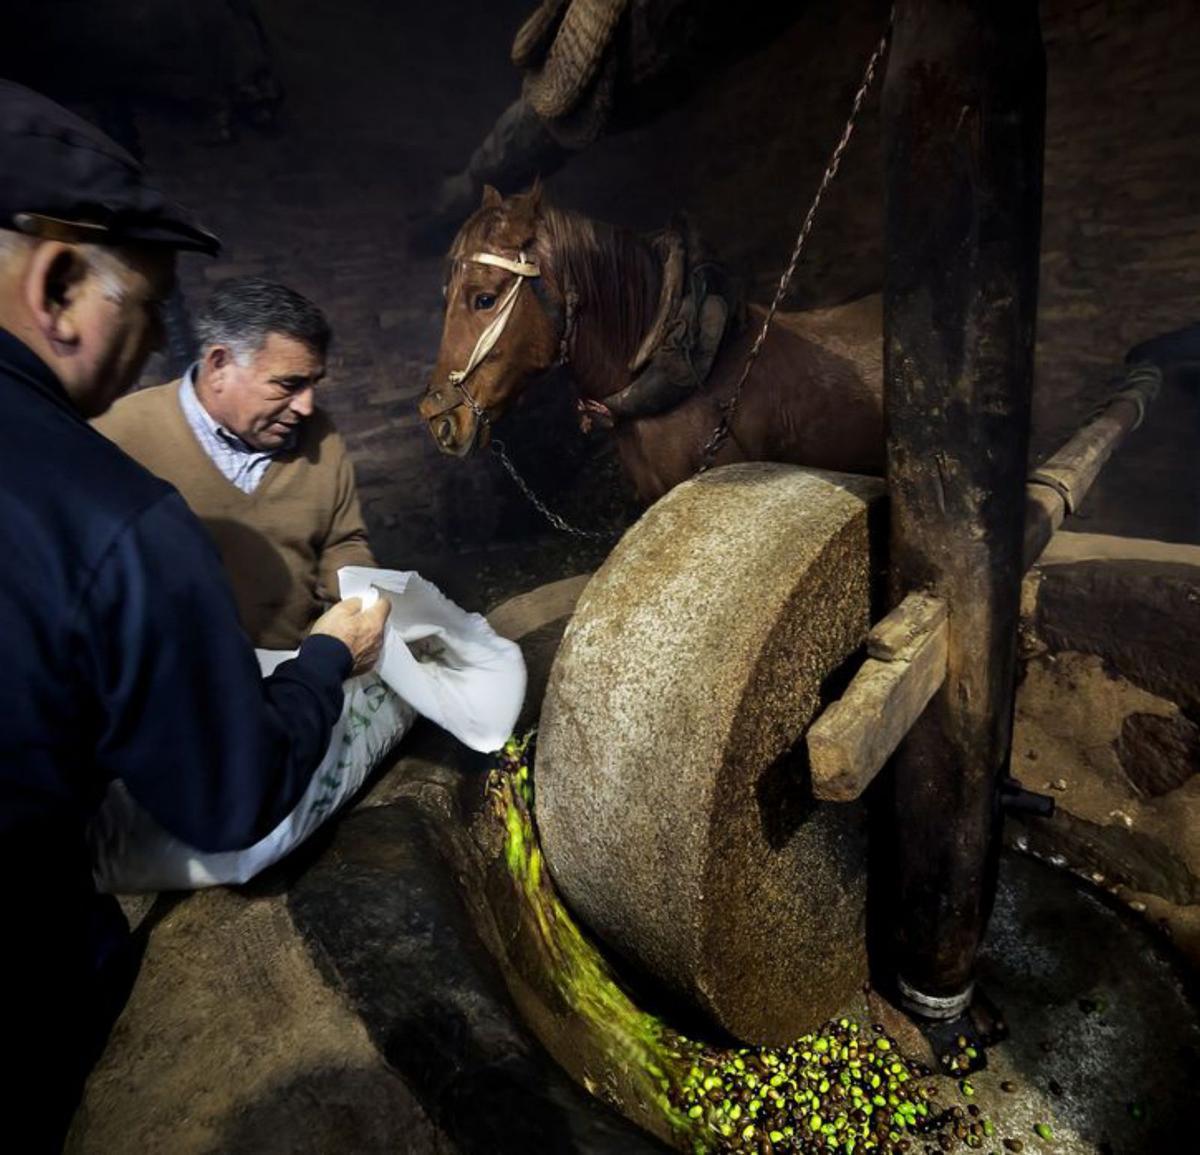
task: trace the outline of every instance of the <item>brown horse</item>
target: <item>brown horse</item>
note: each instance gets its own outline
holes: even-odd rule
[[[443,336],[432,380],[421,400],[419,409],[440,449],[459,457],[488,442],[491,426],[530,382],[565,360],[584,404],[614,397],[631,384],[634,363],[661,310],[665,266],[654,246],[630,231],[543,205],[539,186],[507,199],[488,187],[481,206],[465,223],[451,247]],[[884,462],[880,300],[877,296],[839,307],[792,314],[777,313],[735,410],[731,433],[711,463],[719,465],[744,460],[784,461],[840,471],[881,474]],[[613,430],[621,464],[640,501],[650,503],[695,472],[702,463],[703,449],[722,417],[722,404],[732,393],[765,314],[751,306],[747,325],[725,337],[704,383],[664,413],[616,420]]]

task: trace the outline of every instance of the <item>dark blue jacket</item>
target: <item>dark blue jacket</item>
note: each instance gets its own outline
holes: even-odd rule
[[[168,831],[205,852],[242,848],[268,833],[298,802],[328,743],[352,661],[345,645],[327,636],[307,639],[297,657],[263,680],[214,546],[175,489],[150,474],[81,420],[49,367],[14,337],[0,329],[0,1022],[5,1023],[0,1050],[48,1062],[64,1082],[86,1069],[111,1014],[128,933],[115,902],[94,892],[84,826],[115,777]]]

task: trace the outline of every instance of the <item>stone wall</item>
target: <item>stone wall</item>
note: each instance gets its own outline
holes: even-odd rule
[[[499,584],[531,585],[554,569],[585,569],[599,558],[555,538],[490,457],[464,463],[439,457],[417,419],[414,405],[434,358],[440,330],[440,261],[407,256],[408,214],[428,202],[442,175],[459,167],[518,87],[506,49],[531,0],[425,5],[319,0],[303,5],[259,0],[287,97],[277,136],[246,128],[229,147],[204,147],[194,122],[170,110],[145,111],[140,118],[147,154],[169,188],[196,206],[228,242],[219,262],[188,258],[183,280],[194,299],[224,275],[254,272],[287,280],[326,307],[338,333],[326,403],[345,432],[358,467],[368,520],[382,559],[454,582],[460,551],[473,551],[472,572],[493,567]],[[1191,0],[1045,0],[1043,11],[1049,78],[1043,278],[1035,410],[1037,452],[1054,449],[1103,390],[1108,370],[1134,341],[1193,320],[1200,293],[1200,14]],[[779,41],[721,74],[701,78],[691,99],[651,127],[603,141],[549,182],[550,195],[564,204],[641,228],[659,227],[679,207],[692,211],[715,246],[747,274],[757,299],[768,298],[885,17],[880,0],[815,0]],[[1194,540],[1193,493],[1196,399],[1185,391],[1165,400],[1084,509],[1088,528]],[[797,306],[841,300],[878,285],[881,257],[878,107],[872,97],[818,223],[791,297]],[[564,381],[549,382],[503,428],[513,454],[564,511],[587,525],[623,517],[603,439],[585,440],[575,428]],[[483,587],[455,590],[468,601]]]
[[[1110,889],[1170,931],[1193,960],[1200,962],[1200,651],[1200,548],[1100,535],[1060,533],[1024,582],[1022,625],[1023,676],[1016,702],[1012,771],[1030,789],[1054,796],[1057,811],[1052,819],[1013,819],[1005,831],[1011,840]]]

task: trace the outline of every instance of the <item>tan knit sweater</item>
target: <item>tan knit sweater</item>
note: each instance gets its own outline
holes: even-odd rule
[[[320,409],[302,424],[296,447],[271,462],[256,489],[247,495],[226,479],[201,447],[182,412],[178,381],[132,393],[93,423],[98,429],[153,473],[173,484],[212,534],[230,577],[243,625],[256,647],[275,649],[295,649],[328,602],[337,599],[337,570],[341,565],[374,565],[357,497],[353,471],[343,441]]]

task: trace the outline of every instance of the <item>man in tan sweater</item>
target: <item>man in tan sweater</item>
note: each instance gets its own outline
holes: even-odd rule
[[[243,625],[256,646],[267,649],[296,649],[326,605],[338,599],[337,569],[345,565],[374,566],[356,492],[352,463],[329,418],[315,406],[314,392],[324,376],[330,329],[318,307],[284,286],[254,278],[239,278],[219,285],[197,322],[201,357],[181,380],[129,394],[94,424],[97,428],[152,472],[174,485],[213,536],[231,579]]]

